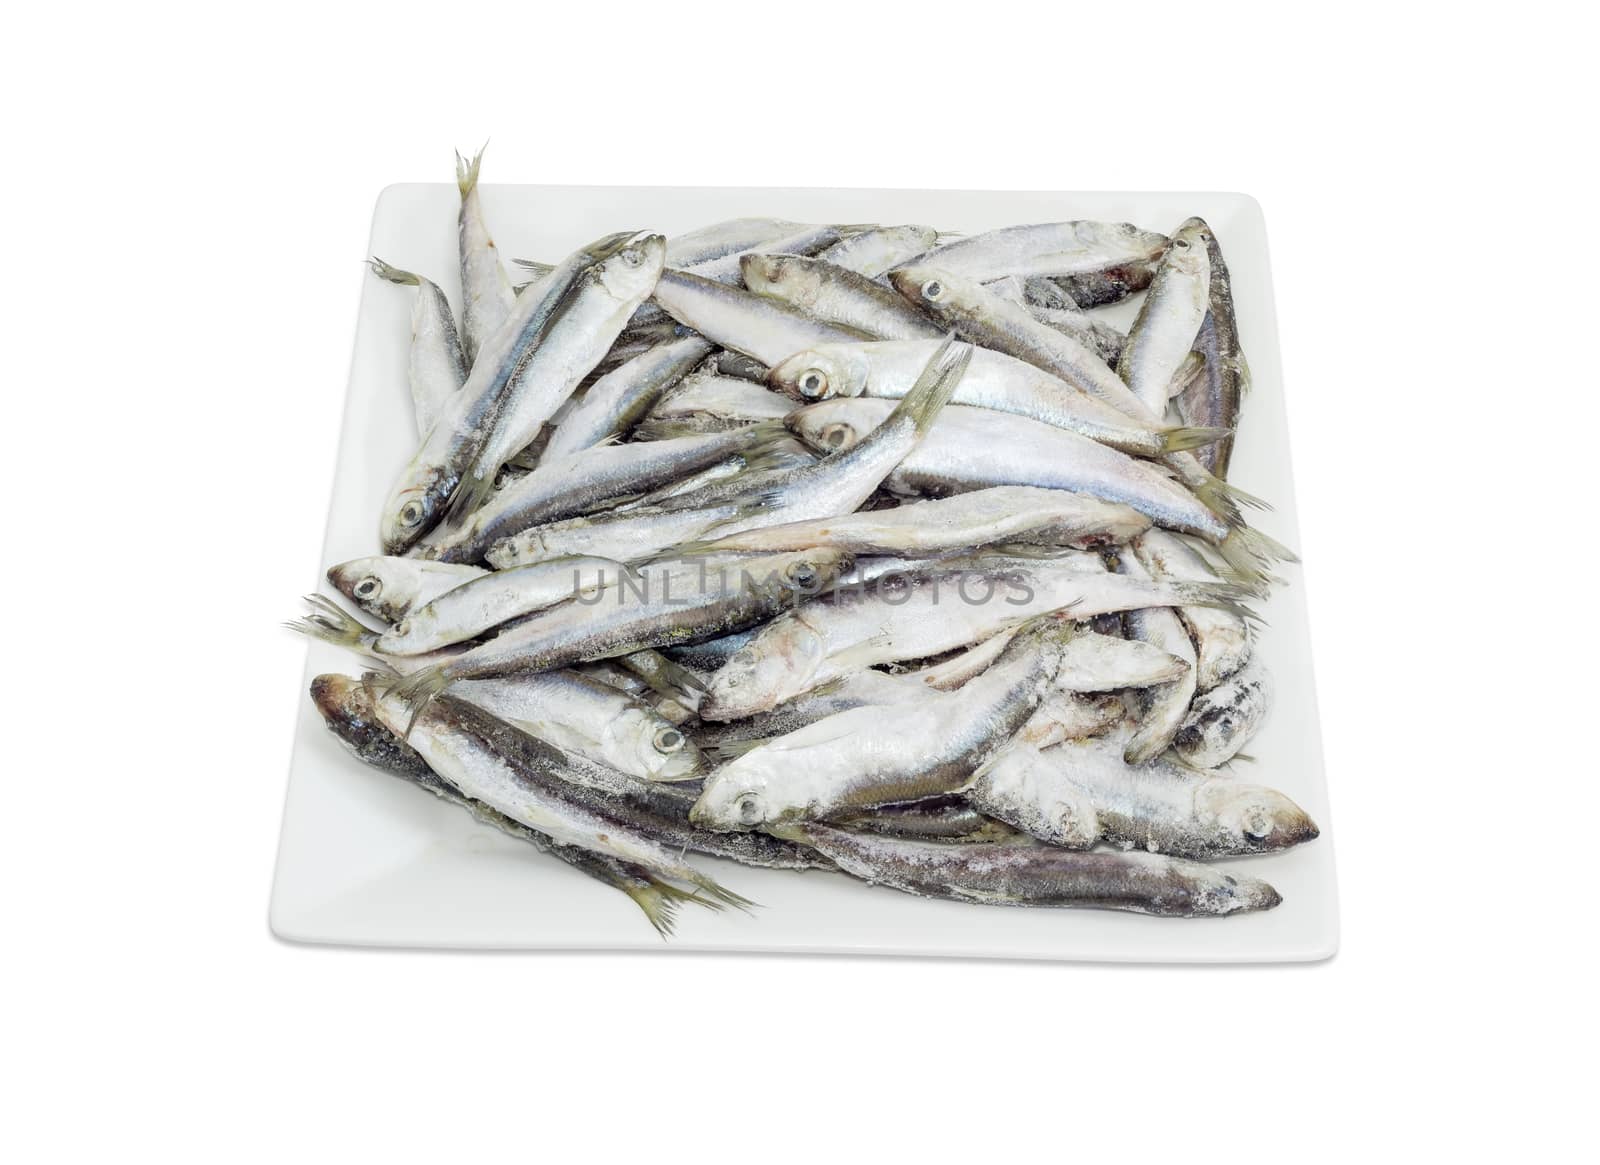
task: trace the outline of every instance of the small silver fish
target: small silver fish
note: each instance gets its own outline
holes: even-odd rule
[[[484,218],[478,184],[483,154],[481,150],[469,160],[456,154],[456,168],[461,200],[458,216],[458,245],[463,301],[463,349],[467,366],[471,368],[487,338],[499,330],[511,313],[516,297]]]
[[[1076,852],[1051,846],[965,845],[859,833],[815,823],[790,823],[775,830],[782,836],[809,845],[834,861],[844,872],[868,882],[920,896],[991,905],[1098,908],[1172,917],[1220,916],[1276,907],[1283,899],[1268,883],[1191,861],[1146,853]]]
[[[840,712],[748,751],[711,775],[691,813],[691,821],[709,829],[734,830],[767,827],[793,820],[821,820],[870,807],[959,791],[1034,713],[1052,683],[1073,628],[1067,620],[1048,618],[1035,621],[1018,633],[994,665],[955,694],[924,690],[920,697],[893,705],[891,714],[871,706]]]
[[[1189,764],[1199,768],[1214,768],[1229,761],[1254,735],[1266,718],[1271,702],[1270,675],[1258,665],[1250,665],[1195,699],[1175,737],[1174,744],[1179,755]]]
[[[414,418],[419,438],[425,436],[449,400],[466,381],[468,368],[450,305],[442,289],[425,277],[398,269],[375,257],[367,261],[377,276],[391,283],[416,287],[411,316],[412,337],[408,363],[408,379],[412,397]]]

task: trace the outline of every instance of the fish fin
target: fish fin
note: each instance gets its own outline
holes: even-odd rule
[[[440,524],[450,528],[463,526],[473,513],[484,505],[494,495],[496,475],[485,475],[474,468],[464,475],[453,494]]]
[[[690,436],[704,436],[704,432],[696,428],[692,420],[675,418],[652,418],[647,416],[633,428],[632,436],[635,441],[658,441]]]
[[[1249,393],[1253,383],[1253,379],[1248,362],[1243,353],[1239,352],[1236,356],[1228,358],[1223,363],[1238,375],[1241,395]]]
[[[1216,551],[1226,562],[1234,577],[1252,581],[1258,589],[1268,587],[1276,578],[1268,568],[1275,562],[1299,562],[1298,557],[1286,547],[1258,531],[1246,526],[1240,525],[1233,528],[1221,542],[1215,545]]]
[[[646,875],[648,884],[623,887],[624,891],[642,910],[650,923],[664,940],[671,939],[676,922],[676,911],[682,903],[694,903],[710,910],[720,911],[725,908],[722,903],[679,888],[651,875]]]
[[[696,886],[709,897],[708,906],[711,902],[733,907],[747,914],[759,904],[722,886],[710,877],[690,868],[684,879]]]
[[[733,508],[732,512],[720,518],[711,520],[701,533],[702,537],[681,545],[705,545],[718,530],[760,514],[783,508],[786,495],[785,489],[780,485],[759,490],[742,498]],[[663,558],[679,557],[683,552],[679,545],[664,553]]]
[[[1167,391],[1169,399],[1180,395],[1200,373],[1205,365],[1205,357],[1198,350],[1191,350],[1180,363],[1170,379]]]
[[[722,544],[726,539],[703,539],[693,540],[675,545],[657,557],[656,561],[663,561],[681,558],[707,556],[725,548]],[[730,534],[729,538],[736,537]]]
[[[882,426],[887,429],[906,419],[911,420],[918,437],[924,435],[958,387],[972,359],[973,349],[970,344],[958,344],[952,331],[934,352],[913,386],[896,406]]]
[[[1177,477],[1205,507],[1227,524],[1233,526],[1243,523],[1243,517],[1238,503],[1223,481],[1200,468],[1196,473],[1187,474],[1179,473]]]
[[[620,887],[645,915],[648,921],[664,941],[669,940],[673,932],[678,899],[665,893],[668,884],[652,879],[644,885],[631,884]],[[693,897],[685,892],[670,888],[687,897]]]
[[[657,665],[660,669],[660,673],[681,690],[706,693],[709,689],[705,681],[690,669],[658,653],[651,650],[651,654],[658,657]]]
[[[466,197],[475,189],[478,183],[482,158],[488,144],[487,140],[476,154],[469,160],[463,157],[458,151],[455,156],[458,186],[461,196]]]
[[[1231,524],[1239,524],[1242,520],[1240,505],[1264,511],[1271,511],[1274,507],[1265,500],[1202,470],[1202,476],[1192,480],[1185,479],[1187,485],[1201,502]]]
[[[1179,605],[1192,606],[1221,607],[1240,613],[1244,611],[1242,604],[1245,599],[1261,597],[1260,586],[1256,583],[1224,582],[1191,582],[1179,580],[1166,580],[1159,584],[1168,588],[1181,599]]]
[[[533,282],[554,270],[554,265],[542,261],[520,258],[512,258],[511,263],[535,276]]]
[[[644,680],[652,690],[680,703],[686,692],[703,693],[707,690],[705,683],[692,672],[650,648],[616,657],[617,662],[631,673]]]
[[[1162,451],[1167,453],[1186,451],[1215,443],[1232,435],[1233,430],[1219,427],[1177,427],[1161,431]]]
[[[284,622],[284,626],[301,634],[338,646],[371,650],[380,636],[358,621],[335,602],[319,594],[304,595],[304,601],[310,609],[309,613],[298,619]]]
[[[1300,563],[1298,555],[1286,546],[1257,529],[1245,528],[1239,532],[1253,545],[1259,547],[1261,552],[1275,561],[1294,563]]]
[[[419,286],[421,282],[421,277],[411,272],[398,269],[373,255],[367,259],[366,263],[378,277],[392,283],[402,285]]]
[[[724,741],[702,746],[702,751],[720,763],[726,763],[768,743],[774,737],[754,737],[738,740]]]
[[[446,676],[442,665],[433,665],[405,676],[389,679],[384,686],[385,692],[402,700],[410,707],[411,714],[403,737],[408,738],[422,712],[453,681]]]
[[[877,632],[831,656],[829,662],[844,670],[864,669],[879,661],[873,658],[879,648],[886,647],[892,642],[892,636],[887,632]]]

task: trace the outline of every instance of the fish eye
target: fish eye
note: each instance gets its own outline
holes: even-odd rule
[[[786,572],[791,583],[795,586],[802,589],[808,589],[815,586],[818,581],[818,573],[811,565],[803,563],[797,563],[791,565]]]
[[[409,620],[402,620],[393,626],[392,630],[394,635],[402,638],[408,636],[411,630]]]
[[[656,733],[653,740],[653,746],[658,752],[669,753],[680,750],[686,742],[683,734],[672,728],[663,728]]]
[[[630,248],[623,251],[621,255],[622,260],[628,267],[638,267],[643,263],[644,259],[643,253],[636,249]]]
[[[846,442],[850,432],[849,427],[841,423],[836,423],[825,428],[820,435],[821,443],[831,449],[840,449]]]
[[[352,590],[357,599],[372,599],[377,597],[381,592],[382,587],[381,580],[374,576],[366,576],[359,581]]]
[[[1176,238],[1171,241],[1173,246],[1180,249],[1186,249],[1191,245],[1187,240],[1180,238]]]
[[[935,301],[939,299],[944,290],[941,283],[937,279],[926,282],[921,289],[921,293],[924,298],[931,301]]]
[[[747,825],[755,825],[761,821],[763,814],[760,798],[753,793],[744,793],[735,804],[736,812],[741,823]]]
[[[820,369],[809,369],[799,378],[798,387],[803,395],[814,398],[822,395],[827,390],[828,382],[826,375]]]
[[[421,522],[423,514],[421,505],[415,501],[410,501],[402,508],[399,515],[401,523],[407,527],[413,527]]]

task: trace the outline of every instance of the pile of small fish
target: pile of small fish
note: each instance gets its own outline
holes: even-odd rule
[[[834,871],[912,894],[996,905],[1095,907],[1167,916],[1217,916],[1277,906],[1274,887],[1205,862],[1284,849],[1317,837],[1317,826],[1288,796],[1225,771],[1267,715],[1270,679],[1252,659],[1253,611],[1290,552],[1248,524],[1242,508],[1265,506],[1225,480],[1247,376],[1224,256],[1208,225],[1192,217],[1167,236],[1128,225],[1072,220],[960,236],[923,226],[731,220],[673,237],[623,230],[558,260],[501,261],[479,205],[478,160],[458,160],[461,324],[438,283],[371,259],[378,277],[414,289],[409,377],[418,443],[378,518],[382,554],[332,566],[330,583],[382,627],[371,628],[324,595],[291,627],[361,654],[362,676],[319,675],[311,695],[331,730],[359,756],[630,895],[665,936],[680,904],[752,906],[685,858],[696,853],[769,868]],[[1143,294],[1126,335],[1093,309]]]

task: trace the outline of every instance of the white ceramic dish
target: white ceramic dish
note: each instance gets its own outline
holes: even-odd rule
[[[762,904],[752,917],[685,908],[668,949],[812,952],[1155,962],[1259,962],[1323,960],[1336,951],[1338,926],[1332,838],[1300,569],[1287,568],[1289,581],[1261,610],[1269,622],[1256,651],[1276,676],[1277,707],[1247,751],[1257,759],[1248,774],[1293,796],[1321,826],[1321,838],[1287,853],[1223,863],[1268,879],[1284,897],[1270,912],[1218,919],[1165,919],[1101,911],[995,908],[924,900],[828,873],[765,871],[696,857],[723,883]],[[664,944],[628,899],[393,777],[364,766],[343,751],[306,698],[298,722],[270,915],[273,933],[293,941],[406,947],[661,950]],[[1230,262],[1241,334],[1254,375],[1229,476],[1277,507],[1258,524],[1291,546],[1298,542],[1265,225],[1258,205],[1245,195],[1209,193],[1018,193],[938,191],[490,186],[481,192],[486,215],[504,257],[554,258],[609,230],[647,228],[673,233],[722,219],[751,215],[838,222],[922,222],[968,233],[1018,223],[1089,217],[1167,229],[1194,213],[1211,223]],[[363,293],[323,562],[329,564],[375,552],[378,508],[415,444],[406,377],[410,295],[370,278]],[[449,183],[389,186],[378,198],[369,252],[456,288],[455,187]],[[359,668],[352,657],[332,646],[311,644],[305,676]]]

